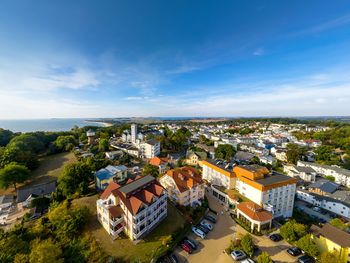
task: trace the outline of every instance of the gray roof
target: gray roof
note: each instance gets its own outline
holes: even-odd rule
[[[17,190],[17,202],[22,202],[26,200],[29,196],[33,194],[38,196],[42,195],[46,195],[50,194],[55,191],[56,187],[56,181],[52,181],[50,182],[41,184],[28,187],[25,187]]]
[[[158,144],[159,142],[159,141],[155,139],[151,139],[147,141],[147,144],[154,145]]]
[[[305,165],[311,166],[318,167],[326,169],[332,170],[340,174],[342,174],[346,176],[350,177],[350,170],[335,166],[325,165],[323,165],[315,163],[301,161],[297,161],[304,164]]]
[[[131,193],[145,185],[151,183],[149,182],[153,182],[155,179],[155,178],[149,175],[147,175],[128,184],[119,188],[118,190],[126,195],[130,194]]]
[[[286,181],[290,180],[292,177],[282,174],[274,172],[273,171],[272,175],[266,177],[262,179],[259,179],[254,182],[256,182],[264,186],[268,186],[269,185]]]
[[[330,202],[339,203],[350,208],[350,203],[346,201],[339,200],[333,197],[332,198],[333,193],[331,196],[321,195],[301,189],[298,189],[298,191],[306,193],[315,197],[315,199],[319,200],[320,201],[325,200]]]
[[[0,196],[0,205],[12,203],[13,201],[13,195],[4,195]]]
[[[209,159],[205,161],[207,161],[207,162],[212,164],[219,168],[229,172],[232,172],[234,165],[234,163],[232,163],[222,160],[218,159],[212,160]]]
[[[295,166],[294,169],[299,172],[308,173],[306,174],[311,173],[316,173],[316,172],[313,168],[309,167],[299,166]]]
[[[237,151],[237,152],[234,157],[235,160],[242,161],[247,161],[251,160],[254,156],[255,155],[248,152],[242,151]]]
[[[314,183],[309,185],[309,188],[317,188],[324,192],[329,193],[334,193],[340,186],[340,185],[333,182],[331,182],[327,180],[320,180]]]

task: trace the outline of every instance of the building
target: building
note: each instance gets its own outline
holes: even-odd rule
[[[124,182],[127,178],[127,167],[123,165],[117,166],[108,165],[107,167],[103,168],[96,172],[95,173],[95,182],[96,190],[99,191],[106,189],[110,182],[114,181],[115,182],[120,183]]]
[[[97,214],[98,220],[113,239],[119,236],[122,231],[132,240],[138,240],[142,238],[152,231],[167,215],[167,194],[165,189],[158,183],[154,177],[150,176],[146,176],[144,177],[138,177],[133,180],[128,180],[127,184],[123,186],[119,186],[116,182],[111,182],[97,201]]]
[[[304,181],[309,182],[315,182],[317,173],[313,168],[309,167],[302,166],[288,165],[284,165],[283,168],[284,172],[289,176],[294,177],[298,177]]]
[[[88,144],[91,145],[95,143],[95,132],[93,130],[89,129],[86,133],[86,135],[88,139]]]
[[[322,195],[311,192],[305,189],[298,188],[296,192],[296,196],[298,199],[336,214],[345,218],[350,219],[350,195],[349,191],[337,191],[329,195]]]
[[[56,181],[52,181],[50,182],[35,185],[21,188],[17,190],[17,200],[16,200],[19,207],[28,207],[33,199],[40,196],[41,197],[45,197],[50,198],[53,191],[54,192],[56,188]]]
[[[326,224],[321,227],[315,226],[317,225],[312,225],[310,229],[312,240],[314,240],[316,244],[322,253],[326,252],[335,253],[339,256],[339,263],[346,263],[350,262],[350,234],[329,224]]]
[[[237,218],[244,222],[246,224],[250,226],[252,232],[256,231],[259,232],[264,229],[271,229],[272,221],[273,216],[272,213],[264,209],[260,206],[252,202],[249,201],[247,202],[238,203],[236,213],[237,211]]]
[[[197,166],[199,163],[199,161],[206,160],[207,158],[207,153],[205,152],[196,151],[196,152],[189,151],[187,154],[187,157],[185,161],[187,165]]]
[[[316,182],[309,185],[308,186],[308,190],[311,192],[321,195],[326,195],[331,194],[335,192],[339,189],[340,185],[333,182],[329,181],[325,179],[321,179]]]
[[[211,184],[225,187],[227,189],[233,189],[235,186],[235,176],[232,170],[233,166],[231,163],[228,163],[220,160],[210,161],[212,160],[201,161],[202,165],[202,178]]]
[[[113,151],[105,152],[106,159],[107,158],[111,160],[114,160],[122,156],[123,155],[123,151],[119,150],[117,151]]]
[[[158,157],[154,157],[149,160],[149,164],[154,165],[152,166],[157,166],[159,169],[159,174],[164,174],[166,172],[168,164],[169,159],[164,157],[162,158]]]
[[[202,200],[204,199],[205,189],[205,184],[200,175],[193,167],[183,167],[179,168],[170,170],[163,176],[159,180],[162,186],[167,190],[169,198],[180,205],[186,206],[190,205],[193,206],[200,205]]]
[[[160,142],[154,139],[153,140],[149,140],[146,142],[141,143],[140,146],[141,157],[149,159],[159,155],[160,153]]]
[[[131,124],[131,142],[135,144],[136,143],[137,135],[137,125],[135,124]]]
[[[320,174],[324,176],[331,176],[335,178],[335,182],[342,185],[349,187],[350,187],[350,170],[349,170],[335,166],[323,165],[315,163],[308,162],[298,161],[297,165],[300,166],[306,167],[310,167],[315,170],[318,174]]]
[[[234,167],[233,171],[236,178],[236,190],[242,195],[271,212],[274,217],[291,217],[293,212],[294,200],[297,180],[288,176],[272,172],[271,174],[267,168],[257,165],[242,165]]]

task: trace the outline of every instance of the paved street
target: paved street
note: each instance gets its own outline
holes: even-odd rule
[[[200,263],[212,262],[223,263],[230,263],[234,262],[231,257],[222,251],[229,245],[230,241],[235,235],[246,234],[247,232],[233,221],[228,213],[224,212],[222,216],[220,212],[217,218],[217,222],[214,226],[214,230],[210,232],[205,240],[200,239],[192,233],[187,236],[198,241],[199,243],[199,249],[190,255],[178,248],[177,248],[175,252],[179,257],[181,262]],[[254,242],[259,247],[260,251],[265,251],[269,253],[274,261],[282,263],[286,262],[296,262],[297,259],[289,255],[286,251],[286,249],[291,246],[285,241],[275,242],[271,241],[268,237],[264,236],[256,237],[258,236],[253,236]],[[217,211],[224,211],[223,206],[210,196],[208,196],[209,203],[211,208]]]

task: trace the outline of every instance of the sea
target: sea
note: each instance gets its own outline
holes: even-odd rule
[[[102,123],[94,122],[90,118],[88,122],[86,119],[74,118],[53,118],[51,119],[42,119],[10,120],[0,120],[0,128],[6,129],[10,130],[14,132],[24,132],[47,131],[67,131],[71,130],[75,126],[81,127],[88,126],[98,126],[100,127],[106,125]]]

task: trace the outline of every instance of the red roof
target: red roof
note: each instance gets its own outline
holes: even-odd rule
[[[237,209],[253,220],[263,222],[265,222],[273,219],[271,218],[273,217],[271,213],[264,209],[260,206],[254,203],[255,202],[243,202],[237,205]]]
[[[153,159],[152,157],[149,161],[149,164],[156,166],[158,166],[162,164],[166,164],[168,162],[168,158],[153,157]]]
[[[176,169],[170,170],[167,172],[165,176],[169,176],[172,177],[176,185],[180,192],[184,192],[188,190],[197,185],[203,184],[204,182],[198,172],[197,172],[195,168],[191,167],[182,167]]]
[[[113,182],[110,182],[108,186],[101,195],[101,199],[105,199],[109,197],[109,196],[112,192],[113,191],[119,188],[120,187],[117,183]]]

